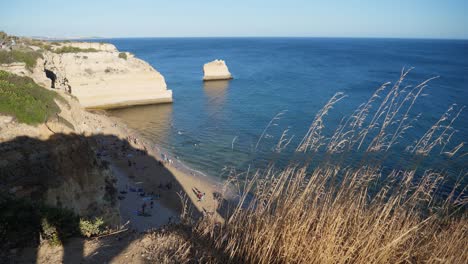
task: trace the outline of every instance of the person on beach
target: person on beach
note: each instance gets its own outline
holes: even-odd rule
[[[202,193],[198,188],[194,188],[192,189],[196,195],[196,198],[197,196],[199,202],[200,202],[204,200],[205,193]]]
[[[150,208],[153,209],[154,203],[154,202],[152,199],[150,202]]]
[[[205,193],[198,192],[197,195],[198,201],[200,202],[204,200]]]
[[[146,202],[144,202],[142,206],[142,215],[146,214],[145,213],[145,209],[147,205],[146,206]]]

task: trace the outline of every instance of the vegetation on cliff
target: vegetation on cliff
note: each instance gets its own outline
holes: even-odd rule
[[[0,31],[0,44],[2,45],[0,48],[0,64],[9,64],[17,62],[22,62],[26,64],[26,68],[30,70],[36,66],[37,59],[42,57],[42,52],[31,49],[28,45],[34,45],[45,49],[45,46],[49,46],[44,41],[21,38],[14,36],[9,36],[4,32]]]
[[[0,248],[6,248],[30,246],[37,244],[41,239],[47,241],[53,245],[59,245],[65,242],[69,238],[75,236],[82,236],[89,237],[101,234],[104,230],[104,222],[100,217],[93,220],[81,218],[69,209],[49,206],[37,201],[32,201],[28,199],[18,199],[3,195],[0,195]]]
[[[45,121],[59,112],[60,110],[54,99],[64,100],[55,92],[48,90],[36,84],[31,78],[18,76],[4,71],[0,71],[0,113],[14,116],[19,122],[34,125]]]
[[[93,48],[87,48],[85,49],[77,47],[67,46],[63,46],[52,51],[59,54],[67,53],[71,53],[88,52],[96,52],[99,51]]]
[[[118,56],[120,58],[127,60],[127,54],[124,52],[120,52]]]
[[[37,60],[38,58],[42,58],[42,53],[38,51],[36,51],[25,49],[15,49],[11,51],[1,50],[0,51],[0,64],[9,64],[17,62],[21,62],[25,63],[27,68],[30,70],[36,66]]]

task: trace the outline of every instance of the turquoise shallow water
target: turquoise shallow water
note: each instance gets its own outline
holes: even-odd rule
[[[326,128],[336,128],[342,117],[366,101],[382,83],[397,80],[403,67],[415,67],[407,80],[407,84],[415,84],[433,76],[441,76],[429,84],[411,114],[422,114],[421,118],[406,134],[400,146],[413,141],[423,134],[444,112],[454,102],[459,107],[468,103],[468,41],[433,40],[370,39],[270,38],[145,38],[141,39],[120,39],[98,40],[114,43],[119,50],[132,52],[138,57],[148,62],[164,75],[169,88],[173,90],[174,104],[136,107],[111,111],[112,115],[120,117],[132,127],[192,167],[214,176],[220,176],[226,167],[235,167],[241,170],[249,166],[262,167],[272,159],[280,166],[286,164],[293,155],[294,148],[305,133],[318,110],[337,92],[343,92],[348,96],[331,110],[325,121]],[[202,64],[215,59],[225,59],[235,79],[225,82],[202,82]],[[440,169],[449,170],[455,173],[466,172],[467,166],[463,159],[447,162],[446,158],[436,154],[430,163]],[[458,131],[452,138],[453,143],[468,140],[468,111],[464,110],[454,125]],[[285,129],[294,137],[290,145],[281,155],[271,150]],[[398,162],[405,159],[404,148],[398,146],[388,154],[391,166],[398,166]],[[256,149],[257,142],[264,129],[273,117],[284,110],[284,116],[268,130]]]

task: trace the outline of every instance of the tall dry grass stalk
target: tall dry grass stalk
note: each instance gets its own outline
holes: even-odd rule
[[[323,163],[311,168],[306,165],[292,164],[279,171],[271,167],[261,171],[247,172],[241,181],[236,182],[240,192],[239,201],[222,226],[215,225],[208,219],[199,222],[195,230],[201,236],[211,241],[213,247],[225,253],[228,261],[250,263],[468,263],[468,231],[466,186],[459,186],[464,181],[459,181],[450,193],[441,198],[438,194],[444,181],[444,175],[427,169],[422,175],[417,175],[416,170],[395,170],[385,174],[378,165],[366,165],[350,167],[338,164]],[[405,132],[420,115],[411,116],[411,109],[429,80],[414,87],[402,85],[409,71],[403,71],[400,78],[385,95],[389,82],[380,87],[367,103],[360,106],[350,117],[344,120],[329,139],[323,134],[324,118],[333,106],[345,97],[342,93],[335,95],[315,117],[307,133],[295,151],[300,152],[317,152],[321,150],[336,154],[360,149],[366,152],[385,152],[402,138]],[[460,113],[449,119],[450,110],[415,143],[406,149],[416,155],[428,155],[435,146],[446,146],[453,134],[452,124]],[[277,149],[290,142],[283,133]],[[462,148],[462,144],[454,148],[453,156]],[[376,110],[372,112],[373,104],[380,100]],[[462,171],[461,179],[466,176],[466,171]]]

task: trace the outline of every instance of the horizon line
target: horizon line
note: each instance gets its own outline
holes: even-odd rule
[[[290,36],[272,35],[270,36],[131,36],[127,37],[121,36],[84,36],[62,37],[36,36],[22,36],[20,37],[36,38],[54,40],[83,40],[90,39],[88,40],[99,39],[151,39],[158,38],[162,39],[167,38],[167,39],[172,38],[210,38],[311,38],[342,39],[397,39],[420,40],[468,40],[468,37],[464,38],[452,37],[396,37],[381,36],[383,37],[375,36]]]

